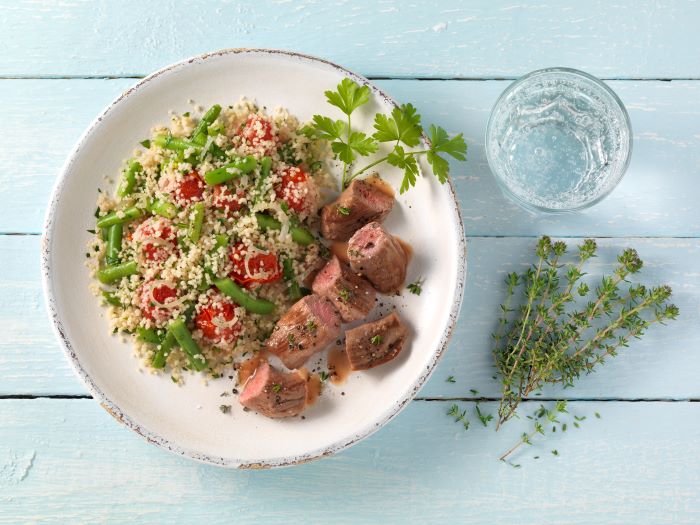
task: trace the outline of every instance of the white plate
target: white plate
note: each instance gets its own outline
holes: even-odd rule
[[[266,50],[227,50],[186,60],[150,75],[114,101],[87,129],[70,155],[57,182],[47,212],[42,256],[45,294],[53,324],[72,365],[97,400],[115,418],[150,441],[180,455],[222,466],[248,468],[290,465],[334,453],[371,434],[398,413],[412,399],[429,376],[445,348],[457,318],[462,296],[465,267],[465,243],[462,224],[452,186],[439,184],[425,165],[417,186],[398,198],[398,204],[386,222],[387,229],[411,243],[416,253],[409,267],[408,281],[425,276],[422,296],[406,293],[392,301],[413,332],[408,346],[395,361],[365,373],[354,373],[343,386],[326,385],[318,403],[305,412],[305,419],[270,420],[251,412],[243,412],[235,397],[219,397],[234,386],[228,378],[211,381],[206,387],[198,377],[188,377],[183,388],[172,383],[168,374],[156,375],[141,371],[129,345],[111,335],[97,299],[87,290],[91,280],[84,265],[87,229],[94,228],[94,211],[98,187],[112,191],[103,181],[105,174],[115,179],[122,162],[157,123],[168,124],[168,110],[187,111],[189,98],[206,107],[214,103],[231,104],[244,95],[271,109],[281,105],[304,121],[316,113],[337,114],[324,100],[323,90],[333,89],[344,76],[371,87],[374,99],[353,122],[354,126],[372,133],[372,116],[376,111],[390,112],[395,103],[366,79],[329,62],[289,52]],[[397,189],[402,174],[382,168],[382,174]],[[220,404],[233,404],[231,414],[221,414]]]

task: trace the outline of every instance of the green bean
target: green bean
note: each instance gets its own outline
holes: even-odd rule
[[[229,241],[229,237],[226,235],[221,234],[217,234],[216,236],[215,234],[215,244],[214,251],[221,247],[228,245]]]
[[[281,230],[281,222],[274,218],[269,215],[262,213],[256,213],[256,220],[259,227],[263,230],[271,229],[274,230]]]
[[[97,227],[102,228],[106,228],[115,224],[128,222],[129,221],[141,217],[143,213],[141,209],[132,206],[123,210],[112,212],[98,219],[97,223]],[[118,214],[122,214],[123,216],[118,216]]]
[[[290,228],[292,240],[298,244],[305,246],[307,246],[315,242],[315,237],[306,229],[298,226],[294,226]]]
[[[151,364],[153,368],[160,369],[164,368],[166,360],[172,349],[176,344],[177,342],[174,336],[170,330],[168,330],[164,338],[157,347],[157,350],[152,359]]]
[[[254,199],[254,204],[256,204],[261,200],[263,195],[263,191],[262,191],[265,181],[268,177],[270,173],[272,161],[271,157],[265,156],[261,161],[261,169],[260,174],[255,186],[256,195]]]
[[[185,308],[183,314],[186,323],[190,323],[193,321],[195,313],[196,313],[196,305],[190,302],[189,303],[185,303]]]
[[[210,171],[203,176],[207,184],[212,185],[217,185],[239,177],[243,174],[248,173],[255,169],[257,165],[256,159],[252,156],[247,156],[242,158],[238,158],[232,162],[221,167]]]
[[[296,301],[300,299],[305,295],[302,291],[302,289],[299,284],[295,281],[295,282],[291,283],[288,289],[288,293],[291,300]]]
[[[118,262],[122,244],[123,228],[123,223],[118,223],[109,227],[107,244],[106,259],[107,264],[112,265],[116,264]]]
[[[136,173],[142,171],[142,165],[134,159],[131,159],[127,169],[123,173],[121,182],[117,192],[118,196],[123,197],[132,193],[136,184]]]
[[[292,265],[292,260],[288,258],[284,258],[282,262],[283,270],[283,276],[284,280],[289,281],[293,280],[295,277]]]
[[[305,228],[298,226],[292,226],[290,229],[292,240],[298,244],[305,246],[312,244],[315,240],[312,234]],[[281,222],[274,218],[264,213],[256,213],[256,218],[258,226],[263,230],[271,229],[274,230],[281,230]]]
[[[174,204],[164,200],[158,199],[149,201],[147,208],[151,213],[170,219],[174,218],[177,214],[179,210]]]
[[[138,267],[136,261],[130,261],[121,264],[104,268],[98,272],[98,279],[104,284],[109,284],[122,278],[128,276],[138,273]]]
[[[109,304],[113,306],[121,307],[123,306],[121,302],[115,295],[115,294],[109,291],[105,290],[101,290],[101,294],[108,304]]]
[[[289,281],[288,294],[290,298],[295,301],[299,299],[303,296],[301,288],[296,280],[292,265],[292,259],[286,258],[282,261],[283,269],[283,276],[284,280]]]
[[[207,129],[218,117],[221,111],[221,105],[215,104],[203,115],[192,134],[192,142],[201,146],[205,146],[207,135]]]
[[[170,135],[161,135],[154,138],[154,143],[160,147],[174,151],[183,152],[188,149],[191,148],[196,151],[201,151],[201,145],[184,139],[173,137]]]
[[[187,356],[192,366],[195,370],[200,371],[207,367],[207,363],[202,353],[202,351],[195,341],[194,341],[190,332],[186,326],[184,319],[178,319],[169,324],[169,332],[171,332],[177,341],[177,342]]]
[[[264,315],[272,314],[275,309],[275,304],[267,300],[256,298],[250,295],[229,278],[214,280],[214,285],[224,294],[231,298],[236,303],[249,312]]]
[[[149,343],[154,344],[161,344],[161,338],[155,330],[142,327],[137,327],[137,339],[140,341]]]
[[[194,243],[198,241],[201,235],[202,226],[204,217],[205,206],[203,202],[198,202],[194,204],[192,213],[193,215],[192,219],[190,223],[188,234],[189,239]]]
[[[211,286],[211,284],[216,277],[212,270],[208,267],[203,267],[204,274],[200,283],[197,289],[201,292],[208,290]],[[207,280],[207,276],[209,276],[209,280]]]
[[[105,227],[100,229],[101,237],[101,239],[105,242],[107,242],[109,234],[109,228],[107,227]]]

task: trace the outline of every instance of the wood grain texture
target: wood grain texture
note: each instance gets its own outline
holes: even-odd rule
[[[513,458],[522,468],[511,467],[496,460],[527,428],[527,420],[514,421],[497,433],[476,421],[473,403],[461,403],[472,423],[468,432],[446,415],[450,402],[414,402],[388,427],[340,455],[297,467],[273,471],[227,471],[184,460],[146,443],[116,423],[91,400],[0,400],[0,425],[3,445],[0,449],[0,523],[34,522],[49,523],[288,523],[298,519],[310,524],[440,523],[489,524],[503,523],[576,525],[645,523],[680,525],[700,522],[698,441],[700,437],[700,403],[571,403],[570,414],[588,417],[577,430],[569,419],[568,430],[549,435]],[[483,403],[480,408],[487,413],[495,411],[494,403]],[[528,403],[528,410],[535,411],[537,403]]]
[[[699,77],[700,67],[693,53],[680,51],[700,48],[700,38],[695,25],[700,9],[696,2],[661,3],[653,0],[614,4],[601,0],[583,3],[573,0],[530,3],[504,0],[468,2],[448,0],[410,4],[399,0],[318,2],[314,0],[261,2],[250,0],[232,2],[191,0],[185,8],[177,1],[66,2],[36,1],[4,2],[0,48],[5,51],[0,67],[0,75],[143,75],[167,64],[199,53],[233,47],[261,47],[290,49],[326,57],[366,75],[412,77],[512,77],[545,66],[575,66],[604,77]]]
[[[469,148],[467,163],[453,164],[453,176],[461,205],[467,234],[472,236],[535,235],[539,234],[585,236],[700,236],[700,217],[697,206],[697,176],[700,163],[700,136],[696,120],[700,114],[700,82],[610,82],[628,106],[635,134],[633,159],[628,173],[618,188],[604,201],[584,213],[559,215],[533,215],[519,208],[503,197],[491,175],[484,154],[483,137],[491,106],[509,81],[379,81],[377,83],[401,102],[413,102],[423,114],[426,123],[436,122],[453,132],[464,131]],[[0,80],[0,96],[5,102],[0,108],[0,133],[13,137],[13,146],[0,149],[0,199],[4,204],[0,209],[0,232],[40,232],[45,207],[54,181],[73,144],[100,110],[135,80]],[[41,122],[41,136],[33,125],[27,124]]]
[[[681,317],[668,327],[654,327],[643,340],[637,341],[598,372],[582,379],[575,389],[546,391],[546,395],[577,399],[586,398],[700,398],[700,385],[697,380],[697,371],[700,367],[700,274],[697,262],[700,257],[700,240],[682,239],[600,239],[600,255],[590,266],[590,278],[597,279],[602,272],[610,273],[615,256],[625,247],[635,247],[647,265],[639,279],[646,284],[670,284],[676,292],[674,299],[681,308]],[[42,300],[38,266],[40,237],[36,236],[0,236],[0,328],[5,335],[0,341],[0,394],[85,394],[85,389],[74,377],[51,331]],[[498,384],[493,378],[490,335],[495,328],[498,307],[503,291],[502,281],[506,273],[524,269],[533,259],[534,238],[468,238],[467,286],[461,317],[447,352],[430,381],[419,394],[424,397],[470,397],[469,389],[477,389],[483,396],[498,396]],[[430,301],[431,281],[440,277],[428,274],[422,297]],[[455,376],[456,383],[446,383],[446,377]]]

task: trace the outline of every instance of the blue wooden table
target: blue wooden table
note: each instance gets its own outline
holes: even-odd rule
[[[337,2],[295,1],[187,2],[2,0],[0,8],[0,312],[0,523],[42,522],[349,523],[637,523],[700,524],[700,244],[700,30],[700,5],[696,2],[500,0],[407,3],[398,0]],[[468,283],[461,319],[449,351],[427,386],[397,419],[364,442],[336,456],[294,468],[260,472],[227,471],[183,460],[148,444],[110,419],[73,375],[49,327],[40,289],[39,252],[43,212],[56,175],[73,142],[102,107],[142,76],[170,62],[223,47],[277,47],[319,55],[367,75],[400,101],[415,103],[428,122],[438,122],[453,132],[463,131],[470,147],[468,164],[453,167],[469,244]],[[514,458],[522,468],[513,468],[496,460],[526,429],[526,420],[514,421],[497,433],[479,424],[474,407],[493,413],[498,392],[488,346],[504,273],[527,264],[535,238],[542,234],[572,238],[595,236],[603,248],[592,272],[610,271],[614,254],[626,245],[636,247],[645,261],[644,282],[672,284],[682,316],[669,328],[659,328],[571,390],[544,392],[547,399],[568,398],[572,414],[588,417],[581,426],[540,440]],[[575,66],[607,80],[628,107],[634,130],[634,155],[628,174],[609,199],[580,215],[532,216],[503,199],[491,178],[483,151],[484,128],[493,102],[511,80],[531,70],[548,66]],[[469,431],[445,415],[454,402],[472,421]],[[524,411],[535,410],[542,398],[526,401]]]

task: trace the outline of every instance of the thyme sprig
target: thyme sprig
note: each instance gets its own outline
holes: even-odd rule
[[[553,409],[548,409],[542,404],[538,409],[533,416],[528,416],[528,419],[533,419],[533,430],[529,432],[525,432],[521,435],[521,439],[498,459],[502,461],[506,461],[506,459],[524,444],[532,445],[532,439],[538,434],[545,435],[546,429],[545,425],[549,423],[554,424],[561,424],[558,418],[560,414],[567,413],[567,402],[562,400],[556,402]],[[566,422],[562,426],[562,431],[566,431]],[[556,431],[556,427],[554,425],[551,430]]]
[[[597,247],[594,240],[586,239],[579,247],[575,262],[561,262],[567,251],[567,244],[561,241],[553,242],[547,236],[540,238],[536,248],[537,262],[524,272],[508,274],[506,281],[507,297],[501,307],[501,316],[494,338],[494,359],[502,379],[502,392],[496,429],[513,417],[522,399],[548,384],[560,384],[570,388],[580,376],[591,372],[608,358],[615,356],[621,347],[627,347],[632,338],[640,338],[652,324],[675,319],[679,313],[678,307],[669,303],[672,291],[667,285],[648,288],[643,285],[630,283],[628,279],[642,269],[643,263],[634,249],[626,249],[619,255],[612,275],[604,276],[593,290],[582,280],[584,263],[596,256]],[[518,306],[510,306],[519,291],[522,299]]]

